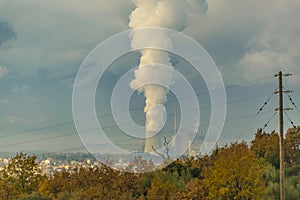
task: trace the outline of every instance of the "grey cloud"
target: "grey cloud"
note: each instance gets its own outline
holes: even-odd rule
[[[279,1],[281,0],[251,1],[246,2],[237,0],[220,1],[216,0],[207,0],[208,10],[202,15],[198,10],[198,15],[193,15],[189,20],[189,25],[184,32],[200,42],[209,53],[221,69],[226,81],[231,84],[242,81],[245,79],[250,80],[273,73],[279,70],[276,66],[286,66],[280,70],[298,73],[299,69],[294,66],[299,66],[299,57],[296,52],[299,52],[299,26],[296,25],[299,18],[299,10],[300,6],[299,1],[295,0]],[[263,73],[257,74],[258,69]],[[206,7],[203,3],[204,11]]]
[[[11,39],[16,39],[17,34],[16,33],[10,24],[7,23],[9,22],[1,22],[0,20],[0,45],[5,42]]]
[[[63,1],[47,1],[31,0],[26,2],[18,0],[14,1],[6,0],[0,0],[0,19],[7,19],[18,33],[18,39],[4,51],[0,51],[0,55],[1,65],[9,67],[11,71],[15,71],[20,76],[36,76],[39,69],[45,68],[56,74],[71,73],[77,69],[84,58],[95,46],[105,39],[118,32],[128,29],[128,16],[133,8],[133,4],[131,0],[114,1],[104,0],[92,0],[87,3],[83,1],[61,0]]]
[[[256,78],[274,74],[280,70],[291,73],[299,74],[299,64],[300,60],[298,55],[300,42],[300,29],[297,25],[300,16],[299,11],[300,5],[299,1],[292,0],[278,3],[278,9],[274,9],[273,19],[269,21],[268,25],[255,37],[250,42],[250,47],[238,64],[237,69],[243,73],[242,76],[243,79],[252,80],[254,76]],[[300,78],[294,76],[293,81],[295,85],[299,84]],[[262,73],[257,73],[258,70]],[[286,12],[287,9],[290,12]]]

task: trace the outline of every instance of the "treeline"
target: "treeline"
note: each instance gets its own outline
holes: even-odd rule
[[[195,200],[206,199],[210,200],[223,199],[239,199],[243,200],[262,199],[279,199],[279,149],[278,134],[274,132],[267,133],[258,130],[253,141],[249,144],[243,143],[236,143],[216,149],[211,155],[175,161],[163,169],[148,173],[138,174],[121,172],[105,166],[93,168],[81,168],[63,172],[56,172],[51,178],[42,174],[35,156],[30,156],[23,153],[17,154],[12,160],[0,173],[0,199],[44,200],[93,199],[145,199],[149,200],[178,199]],[[300,199],[300,127],[288,130],[284,141],[285,149],[286,178],[285,182],[286,190],[286,199]]]

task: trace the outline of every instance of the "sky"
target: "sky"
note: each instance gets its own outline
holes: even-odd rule
[[[101,42],[113,35],[129,29],[129,15],[136,8],[132,0],[63,0],[57,1],[43,0],[0,0],[0,151],[50,151],[65,152],[84,148],[74,127],[72,112],[72,92],[75,76],[81,64],[90,51]],[[285,73],[290,73],[294,76],[284,77],[284,88],[294,91],[290,95],[295,103],[300,106],[300,55],[300,27],[298,23],[300,19],[300,2],[296,0],[254,0],[250,1],[230,0],[187,0],[190,10],[187,15],[187,23],[182,32],[194,39],[204,47],[219,68],[225,84],[228,104],[225,125],[218,143],[223,145],[229,142],[253,139],[255,131],[266,123],[272,116],[277,105],[277,96],[273,95],[261,114],[255,118],[255,114],[277,87],[277,81],[274,75],[281,70]],[[96,98],[97,115],[109,115],[100,119],[102,126],[112,126],[106,133],[114,140],[118,140],[120,131],[115,127],[109,106],[113,86],[124,73],[139,64],[140,53],[134,52],[121,57],[112,64],[98,86]],[[198,96],[201,113],[201,120],[199,132],[205,132],[210,115],[209,95],[202,77],[194,73],[191,65],[177,55],[171,55],[174,68],[184,74],[191,83],[197,94],[206,93]],[[130,102],[131,108],[139,108],[132,111],[131,115],[134,120],[143,119],[144,96],[135,92]],[[174,108],[178,107],[176,101],[169,101],[166,106],[170,118],[165,130],[172,130],[172,115]],[[295,109],[287,114],[299,126],[300,112]],[[265,130],[277,130],[277,116],[275,116]],[[285,129],[290,127],[289,120],[285,118]],[[292,107],[286,95],[285,106]],[[174,98],[173,94],[169,93],[168,100]]]

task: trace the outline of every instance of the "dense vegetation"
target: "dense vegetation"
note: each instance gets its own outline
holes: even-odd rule
[[[21,199],[25,200],[44,199],[58,199],[62,200],[73,199],[146,199],[150,200],[167,199],[190,199],[194,200],[203,199],[213,200],[224,199],[239,199],[243,200],[258,199],[279,199],[279,159],[278,134],[274,132],[268,133],[258,130],[253,141],[249,145],[244,142],[232,144],[215,150],[212,155],[175,161],[163,169],[151,173],[137,174],[120,172],[104,166],[96,168],[82,168],[64,172],[57,172],[51,177],[47,177],[41,174],[35,156],[29,156],[23,153],[17,154],[7,166],[0,173],[0,199]],[[286,199],[300,199],[300,127],[289,129],[285,137],[286,193]]]

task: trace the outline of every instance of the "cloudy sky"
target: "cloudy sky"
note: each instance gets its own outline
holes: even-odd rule
[[[38,150],[43,151],[66,151],[82,147],[74,125],[72,121],[72,88],[76,73],[84,59],[96,45],[113,35],[128,29],[129,15],[136,8],[132,0],[63,0],[57,1],[43,0],[0,0],[0,151]],[[225,1],[217,0],[187,0],[190,9],[187,15],[187,23],[183,32],[201,44],[215,61],[222,75],[226,87],[228,106],[226,123],[220,139],[219,144],[223,144],[238,140],[248,140],[252,139],[257,128],[263,127],[273,114],[277,104],[277,96],[273,96],[260,115],[254,118],[257,111],[277,87],[277,83],[274,74],[281,70],[286,73],[293,73],[292,77],[284,78],[285,89],[293,90],[291,96],[296,104],[300,105],[300,55],[300,28],[298,24],[300,19],[300,2],[296,0],[254,0],[250,1],[230,0]],[[118,78],[132,67],[137,66],[140,54],[132,53],[114,62],[102,81],[103,85],[99,87],[96,106],[99,115],[111,113],[107,103],[110,98],[110,92]],[[201,77],[192,75],[192,70],[184,60],[173,56],[172,61],[176,69],[185,74],[195,89],[197,94],[207,90]],[[203,110],[203,119],[198,132],[205,132],[205,124],[209,118],[209,95],[199,95],[200,106]],[[143,108],[144,104],[144,97],[135,92],[130,106]],[[299,124],[300,113],[295,110],[288,113],[295,124]],[[276,115],[265,131],[277,130]],[[143,116],[143,109],[138,109],[131,115],[137,119]],[[112,119],[108,117],[100,122],[106,126],[114,125]],[[108,131],[117,137],[118,129]],[[292,106],[286,97],[285,106]],[[291,125],[286,117],[286,129]],[[168,108],[177,107],[176,102]]]

